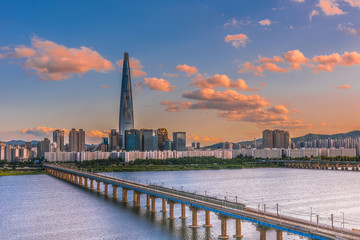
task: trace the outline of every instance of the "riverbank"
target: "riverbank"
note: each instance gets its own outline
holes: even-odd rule
[[[15,170],[11,170],[1,171],[0,169],[0,177],[3,176],[8,176],[25,175],[32,175],[43,174],[47,174],[45,170],[21,170],[17,171]]]

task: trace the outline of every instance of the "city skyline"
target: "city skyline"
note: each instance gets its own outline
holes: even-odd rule
[[[85,129],[88,143],[97,143],[118,125],[118,104],[123,52],[129,52],[133,78],[135,126],[152,129],[163,127],[172,132],[187,131],[188,142],[199,141],[204,145],[227,140],[233,142],[261,137],[262,130],[279,128],[288,130],[295,137],[310,133],[329,133],[346,132],[360,128],[356,120],[360,113],[353,106],[357,99],[356,91],[360,86],[356,78],[359,73],[360,56],[358,43],[360,22],[356,17],[360,10],[357,1],[323,1],[270,1],[260,4],[256,1],[245,3],[230,1],[225,4],[212,1],[205,3],[186,1],[180,6],[173,3],[121,3],[111,2],[111,7],[96,3],[85,6],[81,3],[64,2],[53,11],[52,3],[36,4],[31,8],[27,3],[7,2],[7,10],[0,10],[0,30],[4,38],[0,39],[0,67],[2,74],[2,82],[0,98],[0,111],[4,113],[0,121],[0,139],[4,141],[16,139],[37,140],[49,137],[55,129],[70,131],[72,128]],[[107,13],[119,8],[125,10],[119,15]],[[99,24],[91,19],[94,14],[99,17]],[[64,21],[62,16],[66,10],[69,17]],[[34,8],[35,17],[27,11]],[[83,11],[79,13],[76,9],[81,6]],[[119,24],[105,25],[110,21]],[[122,33],[116,31],[120,24]],[[41,21],[44,16],[48,21]]]

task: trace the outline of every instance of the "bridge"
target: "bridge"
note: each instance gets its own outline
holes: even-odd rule
[[[283,240],[283,231],[313,239],[360,239],[360,232],[328,225],[310,222],[305,220],[266,211],[249,208],[237,201],[231,201],[214,197],[206,196],[163,187],[138,183],[111,177],[100,174],[87,172],[55,165],[44,165],[44,167],[49,174],[55,177],[92,190],[100,193],[102,184],[105,190],[104,194],[108,197],[118,198],[118,188],[122,188],[122,202],[128,202],[128,192],[133,191],[133,201],[137,207],[141,207],[141,195],[146,196],[146,206],[152,213],[156,213],[156,198],[162,199],[161,212],[167,212],[167,204],[169,207],[169,217],[170,221],[175,220],[174,209],[176,204],[181,206],[181,219],[187,218],[186,213],[186,207],[188,207],[192,213],[192,223],[189,227],[194,228],[198,228],[198,211],[205,211],[205,220],[204,227],[212,227],[210,213],[213,212],[217,214],[218,218],[221,222],[221,232],[218,239],[230,239],[227,230],[227,221],[231,219],[235,219],[235,233],[233,237],[240,240],[243,236],[241,228],[242,221],[247,221],[253,223],[257,228],[260,234],[259,239],[266,240],[266,230],[271,229],[276,229],[276,240]],[[113,189],[110,197],[109,185]],[[96,190],[94,184],[96,181]]]
[[[348,171],[346,170],[359,171],[360,169],[360,162],[352,161],[337,161],[315,160],[271,160],[266,159],[262,160],[257,160],[257,162],[268,163],[273,164],[282,165],[289,168],[294,168],[313,169],[334,170],[343,170]]]

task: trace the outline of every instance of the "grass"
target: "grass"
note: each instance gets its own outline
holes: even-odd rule
[[[46,171],[44,170],[35,170],[21,171],[23,170],[19,171],[8,170],[6,171],[0,171],[0,177],[3,176],[8,176],[25,175],[31,175],[42,174],[46,174]]]

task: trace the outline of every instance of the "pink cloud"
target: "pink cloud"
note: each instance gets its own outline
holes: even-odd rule
[[[130,61],[130,65],[132,73],[132,77],[137,78],[137,77],[141,77],[147,75],[147,73],[143,71],[143,66],[139,60],[133,57],[128,61]],[[122,69],[123,65],[123,59],[122,59],[118,61],[117,64],[120,69]]]
[[[167,100],[164,101],[159,104],[163,105],[168,107],[167,108],[166,111],[173,112],[177,112],[181,109],[189,109],[192,104],[191,102],[177,101],[173,101],[171,102]]]
[[[235,48],[244,47],[245,47],[247,43],[249,40],[248,36],[244,34],[238,34],[234,35],[228,35],[224,38],[225,42],[230,42]]]
[[[269,62],[266,63],[262,65],[261,64],[261,68],[268,71],[277,72],[288,72],[288,70],[280,67],[273,63]]]
[[[219,87],[230,88],[248,91],[255,91],[259,89],[252,89],[248,87],[246,83],[243,79],[239,79],[236,81],[231,80],[227,75],[223,74],[216,74],[213,76],[203,78],[201,74],[198,74],[198,75],[190,85],[195,86],[199,88],[209,88],[214,89]]]
[[[340,86],[334,87],[335,89],[346,90],[350,89],[352,87],[349,85],[342,85]]]
[[[360,8],[360,0],[343,0],[348,3],[349,3],[351,7],[356,7]]]
[[[92,70],[98,72],[105,73],[113,69],[112,63],[104,58],[97,52],[87,47],[73,48],[69,48],[50,41],[40,39],[35,37],[31,41],[31,47],[22,46],[18,46],[3,55],[9,58],[27,58],[23,66],[28,70],[30,74],[38,75],[43,80],[53,80],[58,81],[71,78],[75,74],[80,76],[85,73]]]
[[[268,109],[268,111],[275,113],[282,114],[288,114],[290,112],[285,106],[281,105],[275,105],[275,106]]]
[[[101,84],[100,87],[104,89],[107,89],[111,87],[108,85]]]
[[[263,26],[267,26],[271,25],[271,21],[269,19],[266,19],[262,20],[258,22],[259,24],[259,25]]]
[[[188,76],[190,76],[198,72],[198,70],[195,66],[191,66],[184,64],[182,65],[177,65],[175,69],[175,70],[179,71],[183,71],[183,72],[187,73]]]
[[[301,65],[303,64],[307,64],[309,61],[303,54],[303,53],[296,49],[296,50],[289,51],[283,55],[284,59],[288,62],[291,63],[290,68],[293,69],[301,69]]]
[[[269,63],[267,62],[274,63],[281,63],[285,60],[279,56],[274,56],[273,58],[263,57],[259,56],[259,62],[264,63]]]
[[[335,1],[337,0],[320,0],[318,5],[327,16],[340,15],[347,14],[339,8],[339,4]]]
[[[253,74],[259,76],[263,76],[263,70],[260,66],[256,66],[253,64],[249,62],[245,62],[242,66],[242,67],[238,72],[240,73],[253,72]]]
[[[169,82],[167,80],[160,78],[144,78],[145,84],[146,85],[150,88],[149,89],[160,91],[169,92],[173,91],[176,87],[175,86],[171,86]]]
[[[312,21],[313,17],[319,15],[319,12],[318,11],[314,9],[314,11],[313,9],[309,15],[309,20]]]

